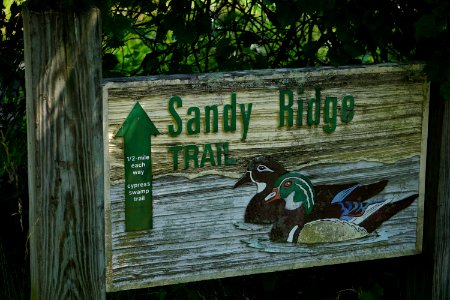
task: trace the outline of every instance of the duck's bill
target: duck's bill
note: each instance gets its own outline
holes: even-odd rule
[[[245,184],[251,183],[252,181],[250,174],[250,171],[247,171],[235,184],[233,187],[234,188],[238,187]]]
[[[266,196],[264,200],[265,200],[267,204],[268,203],[273,202],[273,201],[281,199],[277,188],[274,188],[272,192]]]

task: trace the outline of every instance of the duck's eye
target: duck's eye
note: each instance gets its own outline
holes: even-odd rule
[[[291,181],[287,181],[282,185],[285,187],[289,187],[293,184],[292,183]]]
[[[260,172],[273,172],[273,170],[271,170],[271,169],[264,165],[258,165],[257,167],[257,171]]]

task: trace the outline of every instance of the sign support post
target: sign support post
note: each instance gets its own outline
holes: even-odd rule
[[[30,245],[31,299],[105,299],[104,204],[103,105],[101,83],[101,34],[100,13],[98,9],[70,11],[70,3],[64,2],[64,9],[57,3],[35,1],[36,11],[24,10],[24,29],[28,134],[28,152],[30,211]],[[53,11],[46,10],[47,5],[52,5]]]

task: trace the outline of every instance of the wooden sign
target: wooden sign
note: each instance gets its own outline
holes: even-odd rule
[[[309,69],[289,69],[106,80],[104,87],[106,112],[105,137],[107,175],[105,207],[106,213],[107,289],[113,291],[264,272],[416,254],[421,251],[429,87],[421,65],[381,65],[377,66]]]

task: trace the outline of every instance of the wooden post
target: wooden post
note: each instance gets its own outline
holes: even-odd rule
[[[432,299],[450,299],[450,101],[443,102],[443,111],[442,128],[440,144],[440,158],[438,184],[437,189],[435,231],[434,236],[435,240],[434,247],[434,269],[433,276]]]
[[[444,101],[439,95],[439,85],[432,84],[431,93],[429,127],[428,132],[427,167],[426,178],[424,229],[423,253],[414,262],[415,273],[407,283],[405,291],[407,295],[406,299],[449,299],[450,293],[450,188],[450,101]]]
[[[103,153],[103,113],[101,79],[101,36],[100,13],[96,8],[82,12],[24,11],[24,27],[27,107],[30,210],[31,299],[105,299],[104,268],[104,219],[103,210],[104,188]]]

